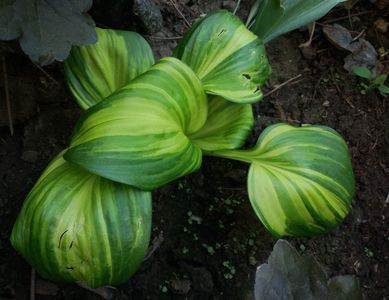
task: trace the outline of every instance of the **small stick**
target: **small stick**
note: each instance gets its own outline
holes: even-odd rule
[[[301,76],[302,78],[302,74],[298,74],[298,75],[292,78],[291,78],[284,82],[280,84],[275,86],[275,88],[265,94],[264,97],[266,97],[274,93],[283,87],[296,80],[300,78]]]
[[[241,0],[238,0],[235,8],[233,12],[234,16],[236,14],[240,6],[241,2]]]
[[[353,38],[352,42],[353,40],[353,42],[357,40],[365,33],[366,29],[364,29],[354,38]]]
[[[5,97],[7,110],[8,120],[10,131],[11,136],[12,136],[14,132],[11,107],[10,103],[9,88],[9,86],[7,72],[7,68],[5,59],[2,60],[3,74],[4,83]]]
[[[372,10],[369,11],[361,12],[345,16],[341,17],[328,20],[323,22],[323,24],[333,23],[334,22],[341,21],[346,19],[350,19],[348,18],[358,16],[368,14],[375,12]]]
[[[30,289],[30,300],[35,300],[35,284],[36,274],[34,269],[32,267],[31,272]]]
[[[150,247],[146,256],[143,261],[145,261],[149,259],[152,255],[160,246],[164,240],[163,233],[162,231],[161,231],[158,236],[153,239],[151,247]]]
[[[176,10],[180,15],[182,17],[188,28],[192,27],[191,26],[190,24],[184,15],[178,7],[176,3],[175,4],[175,0],[170,0],[170,1]]]
[[[47,72],[40,66],[34,63],[33,63],[36,68],[37,68],[47,77],[53,82],[57,85],[59,86],[60,85],[58,81],[56,80]]]

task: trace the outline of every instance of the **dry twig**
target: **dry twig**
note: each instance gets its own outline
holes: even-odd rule
[[[145,256],[144,261],[148,260],[151,256],[160,246],[164,240],[163,233],[162,231],[161,231],[158,236],[153,239],[152,244],[148,251],[147,255]]]
[[[6,63],[5,59],[2,60],[3,76],[4,84],[5,98],[7,110],[8,120],[10,131],[11,136],[13,135],[14,131],[13,124],[11,107],[10,100],[9,91],[9,87],[7,71]]]
[[[170,0],[171,3],[179,14],[183,19],[188,28],[192,27],[191,26],[191,25],[188,21],[184,15],[178,7],[175,1],[176,0]]]
[[[346,19],[350,19],[348,18],[358,16],[369,14],[375,12],[372,10],[368,11],[366,11],[353,14],[345,16],[332,19],[328,20],[323,22],[323,24],[327,24],[336,22],[341,21]]]
[[[35,67],[39,69],[42,73],[54,83],[58,86],[61,84],[56,80],[47,72],[40,66],[35,63],[33,63]]]
[[[36,276],[35,271],[32,267],[31,271],[30,288],[30,300],[35,300],[35,282]]]
[[[264,97],[266,97],[274,93],[279,90],[283,87],[293,82],[296,83],[295,81],[303,76],[301,75],[303,74],[298,74],[298,75],[292,78],[291,78],[284,82],[280,84],[275,86],[275,88],[265,94]]]

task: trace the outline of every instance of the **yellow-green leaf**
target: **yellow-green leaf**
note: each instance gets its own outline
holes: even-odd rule
[[[63,160],[61,153],[49,166],[42,175],[28,196],[13,228],[11,239],[12,244],[43,277],[54,281],[82,282],[91,287],[96,287],[106,285],[116,285],[128,280],[142,262],[148,247],[152,220],[151,193],[105,179],[87,172]]]
[[[225,150],[213,152],[213,155],[245,161],[251,164],[248,177],[248,190],[251,203],[258,216],[267,229],[275,236],[313,236],[327,232],[337,226],[346,216],[349,211],[354,191],[354,178],[348,148],[341,136],[333,130],[324,126],[306,126],[298,128],[283,124],[278,124],[269,127],[261,135],[256,146],[250,150]]]
[[[94,105],[128,83],[133,79],[147,70],[153,65],[154,61],[152,50],[149,45],[142,36],[134,32],[96,28],[98,40],[96,44],[82,47],[73,47],[71,53],[64,66],[66,78],[71,91],[79,104],[84,110]]]
[[[263,95],[261,91],[261,87],[270,74],[271,70],[266,55],[264,46],[257,36],[248,30],[238,17],[227,11],[221,10],[210,14],[200,19],[184,37],[175,51],[174,56],[180,59],[192,68],[202,81],[206,92],[210,94],[218,95],[228,100],[239,103],[252,103],[260,100]]]
[[[80,121],[76,129],[69,149],[64,156],[65,159],[93,173],[115,181],[132,185],[144,189],[154,189],[179,177],[192,172],[200,167],[202,154],[200,148],[189,140],[188,135],[198,131],[205,123],[207,115],[207,99],[200,81],[190,68],[180,61],[174,58],[164,58],[146,72],[112,95],[87,111]]]
[[[201,129],[190,136],[191,141],[205,151],[213,151],[225,149],[236,149],[242,146],[245,142],[252,129],[254,121],[253,117],[252,106],[249,104],[239,104],[228,101],[220,97],[215,96],[209,97],[208,112],[208,116],[205,125]]]

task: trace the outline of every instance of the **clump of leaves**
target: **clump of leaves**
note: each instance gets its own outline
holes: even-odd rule
[[[256,300],[270,299],[275,300],[281,299],[285,300],[292,299],[308,299],[323,300],[327,299],[350,300],[362,300],[363,298],[358,280],[354,276],[348,275],[342,275],[329,278],[316,260],[311,256],[305,255],[301,256],[294,247],[284,240],[278,240],[274,247],[273,251],[269,257],[267,264],[263,264],[257,268],[255,287],[255,296]]]
[[[151,228],[151,196],[150,192],[201,167],[203,155],[210,155],[243,161],[249,164],[248,191],[253,208],[264,225],[274,236],[312,236],[327,232],[339,224],[349,211],[354,189],[354,179],[347,145],[339,134],[325,126],[303,126],[298,128],[283,124],[270,125],[259,137],[257,145],[251,149],[241,149],[254,125],[252,104],[264,98],[261,88],[271,72],[263,42],[245,27],[238,17],[226,11],[217,11],[199,20],[183,38],[172,57],[161,58],[155,65],[151,49],[143,38],[137,34],[113,30],[97,30],[99,41],[95,45],[73,49],[65,65],[65,72],[71,91],[85,112],[75,128],[70,145],[47,169],[30,193],[13,230],[12,244],[44,277],[55,280],[81,281],[93,287],[121,283],[131,276],[144,256]],[[188,222],[201,222],[200,218],[188,213]],[[228,278],[232,278],[236,269],[228,264]],[[105,250],[95,255],[93,251],[102,245]],[[183,254],[188,254],[189,249],[183,248]]]
[[[380,93],[384,95],[388,95],[389,93],[389,87],[385,85],[385,81],[387,80],[388,75],[386,74],[381,74],[375,77],[374,76],[370,69],[366,67],[357,67],[353,69],[353,73],[359,77],[366,79],[366,83],[362,82],[361,85],[362,88],[361,93],[364,94],[374,89],[378,89]]]
[[[92,7],[92,0],[82,0],[78,1],[68,0],[52,0],[48,1],[36,0],[4,0],[0,2],[0,40],[9,40],[18,39],[23,50],[34,62],[44,65],[51,63],[55,60],[62,61],[66,59],[73,45],[80,46],[95,43],[97,39],[95,31],[95,25],[91,17],[86,12]]]

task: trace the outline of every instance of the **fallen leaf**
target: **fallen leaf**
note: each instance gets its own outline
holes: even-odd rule
[[[326,38],[337,48],[343,50],[349,50],[350,45],[353,41],[352,35],[351,34],[347,29],[340,25],[336,24],[334,25],[325,25],[323,28],[323,32]]]
[[[372,44],[364,39],[360,38],[357,42],[352,43],[349,47],[351,54],[345,58],[345,62],[344,67],[347,70],[352,74],[353,69],[357,67],[365,67],[369,69],[372,73],[374,79],[376,76],[376,71],[377,59],[378,55],[377,52]]]

